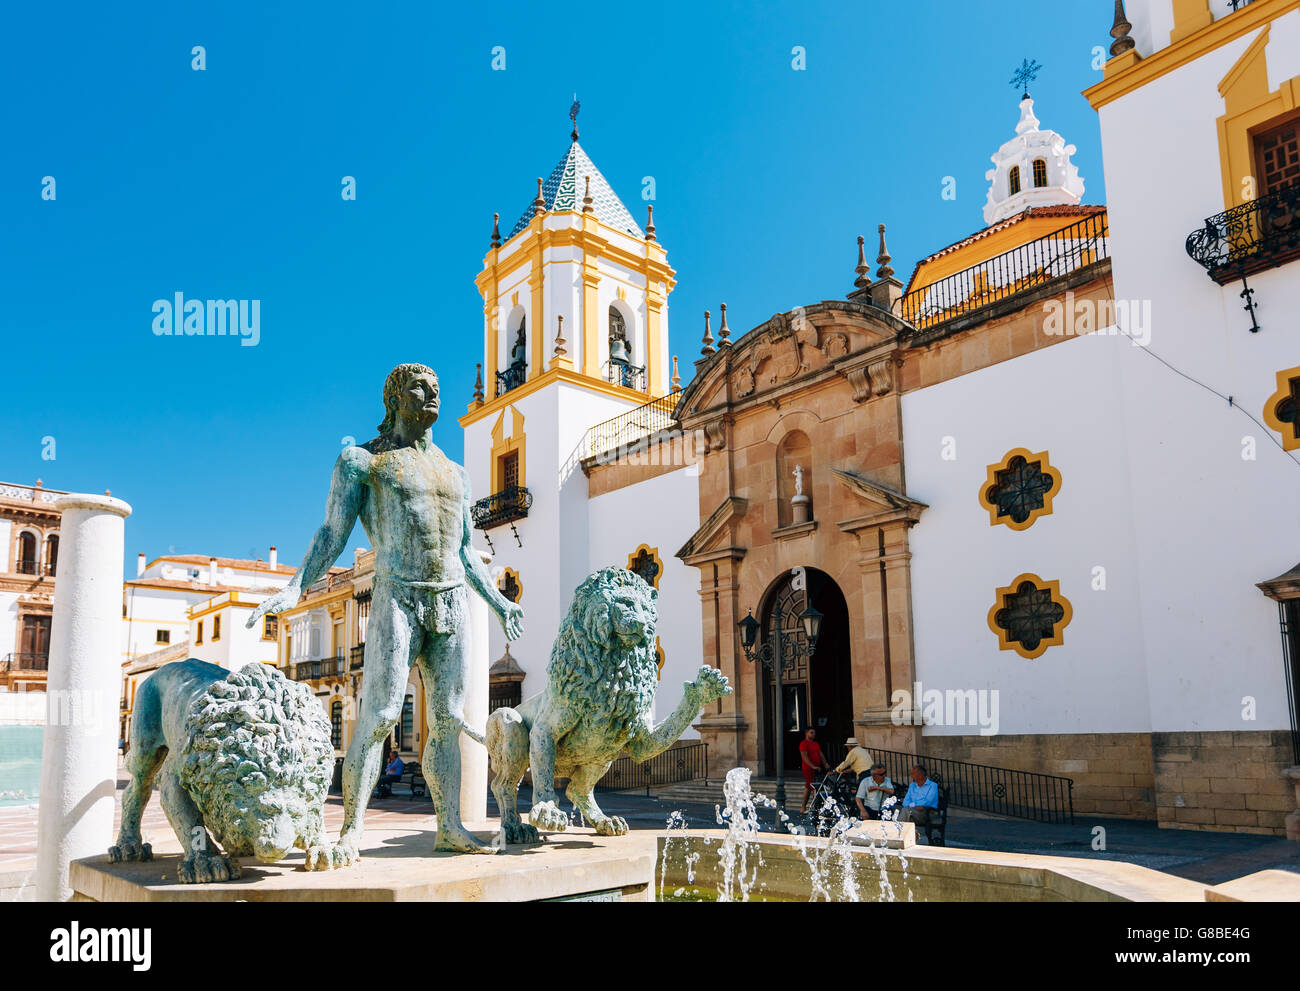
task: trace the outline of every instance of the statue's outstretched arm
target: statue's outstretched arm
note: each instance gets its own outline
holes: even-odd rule
[[[628,754],[638,763],[654,757],[668,749],[678,740],[699,714],[703,706],[731,692],[727,678],[714,668],[705,666],[700,669],[696,682],[685,682],[684,698],[674,712],[656,726],[651,726],[647,717],[645,728],[627,745]]]
[[[359,514],[365,492],[363,480],[368,472],[369,452],[353,446],[344,450],[335,464],[327,500],[325,521],[315,534],[299,569],[286,586],[255,609],[246,625],[251,629],[266,614],[276,614],[294,606],[301,596],[303,590],[326,574],[343,549]]]

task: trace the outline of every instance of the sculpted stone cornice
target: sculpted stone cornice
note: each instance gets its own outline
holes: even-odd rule
[[[900,335],[904,335],[908,326],[875,306],[849,301],[829,301],[775,315],[737,340],[729,342],[696,363],[697,374],[685,390],[678,410],[684,424],[694,430],[702,420],[725,410],[742,408],[800,390],[829,374],[858,375],[853,386],[867,398],[894,390],[894,365],[879,363],[899,350]]]
[[[841,530],[851,533],[867,528],[895,522],[904,522],[910,525],[917,523],[928,505],[912,498],[903,493],[871,481],[862,476],[850,471],[832,468],[832,475],[852,493],[868,505],[872,511],[860,517],[838,523]]]
[[[721,558],[740,559],[744,557],[746,549],[734,546],[711,547],[721,536],[731,536],[731,522],[743,519],[748,510],[748,499],[731,495],[722,502],[675,555],[685,563],[695,566]]]
[[[880,398],[894,391],[897,385],[896,369],[902,365],[901,350],[898,341],[890,341],[868,350],[845,358],[834,363],[833,367],[846,378],[852,387],[854,402],[863,403],[873,398]]]

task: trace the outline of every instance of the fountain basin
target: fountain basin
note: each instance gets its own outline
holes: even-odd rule
[[[1206,885],[1123,862],[917,846],[872,849],[852,843],[841,856],[826,856],[824,884],[832,900],[839,900],[845,888],[842,873],[851,864],[853,882],[862,900],[889,900],[881,894],[891,888],[894,900],[924,902],[949,901],[987,902],[1206,901]],[[715,900],[724,880],[718,853],[727,834],[722,830],[675,832],[659,836],[655,894],[663,900]],[[814,889],[812,861],[826,848],[826,839],[765,834],[749,842],[748,859],[755,880],[748,894],[751,901],[808,901]],[[688,873],[687,857],[695,856],[692,872]]]

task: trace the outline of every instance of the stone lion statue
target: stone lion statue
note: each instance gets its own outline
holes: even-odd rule
[[[277,862],[294,846],[306,851],[308,870],[329,869],[331,860],[324,833],[323,808],[333,771],[334,756],[329,726],[322,708],[305,685],[286,680],[278,669],[256,662],[234,671],[192,659],[164,665],[144,682],[136,696],[127,766],[131,776],[124,795],[118,843],[108,851],[112,861],[153,859],[150,845],[141,841],[140,819],[157,777],[163,809],[185,852],[177,872],[180,883],[223,881],[240,877],[239,856],[253,856],[264,862]]]
[[[552,648],[546,691],[523,702],[517,709],[501,708],[490,715],[484,737],[494,772],[492,788],[501,816],[503,838],[506,843],[536,842],[540,831],[563,831],[569,820],[559,808],[554,783],[556,775],[569,778],[566,796],[600,835],[622,835],[629,829],[625,819],[605,815],[594,800],[592,788],[625,749],[638,763],[661,753],[675,743],[705,705],[731,692],[726,678],[714,668],[702,667],[695,682],[685,684],[685,696],[675,712],[657,726],[651,722],[658,673],[656,642],[657,591],[633,572],[611,567],[590,576],[579,586]],[[518,783],[531,764],[534,800],[528,823],[522,822],[516,807]]]

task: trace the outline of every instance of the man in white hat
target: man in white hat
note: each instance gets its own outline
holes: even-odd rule
[[[845,741],[848,752],[843,762],[835,769],[835,773],[842,773],[847,770],[851,770],[855,776],[855,781],[868,774],[875,763],[873,756],[869,751],[861,746],[855,737],[851,736]]]

